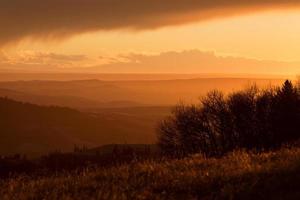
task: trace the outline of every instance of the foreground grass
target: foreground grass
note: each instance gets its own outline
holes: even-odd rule
[[[300,199],[300,148],[294,148],[292,149],[283,149],[276,152],[259,154],[247,153],[242,151],[232,153],[220,159],[205,159],[200,156],[195,156],[181,160],[168,160],[160,162],[151,161],[140,163],[138,162],[118,167],[106,169],[99,169],[91,171],[86,171],[77,175],[67,173],[55,176],[38,178],[21,177],[0,181],[0,195],[1,199],[63,199],[67,200],[72,199],[170,199],[262,199]]]

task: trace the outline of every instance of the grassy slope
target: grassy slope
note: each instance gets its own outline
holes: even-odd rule
[[[182,160],[178,160],[157,162],[151,161],[143,163],[135,163],[114,168],[106,169],[100,169],[76,175],[64,174],[59,176],[46,178],[36,178],[32,179],[24,177],[13,179],[0,183],[0,195],[5,199],[51,199],[162,199],[300,199],[300,148],[284,149],[271,153],[264,153],[259,155],[242,152],[235,152],[223,158],[217,159],[205,159],[200,156],[195,156]]]

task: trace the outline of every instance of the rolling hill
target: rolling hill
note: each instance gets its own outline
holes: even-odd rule
[[[202,78],[198,79],[157,80],[140,80],[118,81],[102,81],[94,79],[92,80],[65,81],[20,81],[0,82],[0,88],[16,92],[19,95],[6,93],[7,97],[42,105],[56,105],[72,107],[80,109],[93,108],[128,107],[173,105],[180,101],[194,102],[202,95],[209,91],[217,88],[222,91],[227,93],[236,90],[244,88],[244,87],[255,83],[259,86],[277,85],[282,83],[283,79],[230,78]]]
[[[32,104],[19,102],[5,98],[0,98],[0,155],[5,155],[17,153],[35,155],[57,150],[68,151],[72,150],[75,144],[80,145],[85,145],[88,147],[94,147],[106,144],[142,143],[150,144],[155,142],[155,124],[169,112],[169,108],[165,107],[149,108],[133,108],[131,113],[125,110],[120,109],[100,111],[96,113],[85,113],[72,109],[64,107],[46,106],[40,106]],[[147,114],[146,110],[151,110],[151,114]]]

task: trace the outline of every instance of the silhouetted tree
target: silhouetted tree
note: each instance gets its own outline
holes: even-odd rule
[[[287,80],[282,87],[278,89],[276,96],[274,100],[273,109],[273,129],[274,137],[275,141],[273,142],[280,144],[280,142],[287,142],[299,138],[299,131],[300,115],[299,117],[300,101],[298,90],[293,86],[292,82]]]
[[[255,128],[257,132],[256,137],[256,146],[261,149],[268,149],[274,146],[274,141],[273,136],[274,134],[272,128],[273,124],[272,119],[274,113],[273,112],[272,108],[273,102],[275,98],[276,92],[273,88],[269,88],[268,90],[265,90],[260,93],[256,100],[255,124]]]
[[[256,108],[256,100],[258,95],[258,91],[257,87],[253,86],[243,91],[237,92],[229,96],[227,102],[231,113],[233,125],[233,133],[235,137],[235,146],[240,147],[249,148],[253,148],[255,143],[257,133],[256,126],[255,116]]]
[[[177,106],[172,111],[173,115],[166,119],[162,121],[158,127],[158,134],[159,146],[168,154],[174,154],[178,156],[183,155],[187,153],[194,152],[198,152],[201,146],[203,150],[205,145],[205,139],[200,130],[204,128],[201,122],[204,122],[201,118],[201,112],[198,111],[196,106],[185,106],[181,104]]]
[[[204,98],[202,98],[199,105],[187,105],[181,104],[175,107],[170,117],[160,123],[158,130],[158,143],[164,153],[171,155],[183,155],[200,152],[208,156],[216,156],[221,155],[236,148],[256,149],[259,150],[276,148],[284,143],[296,141],[300,136],[300,92],[299,88],[293,86],[292,82],[287,80],[282,86],[276,89],[270,88],[263,90],[259,90],[255,85],[247,89],[233,93],[225,97],[223,93],[216,91],[209,92]]]
[[[218,91],[213,91],[208,93],[206,97],[201,100],[201,104],[202,120],[204,120],[204,126],[207,133],[206,137],[208,141],[206,141],[209,149],[210,154],[216,155],[233,148],[231,144],[234,139],[232,132],[234,127],[231,126],[231,114],[228,106],[225,101],[224,94]]]

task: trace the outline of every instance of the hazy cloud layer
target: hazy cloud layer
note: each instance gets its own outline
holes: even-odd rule
[[[156,55],[134,54],[119,57],[126,62],[116,62],[91,68],[86,68],[90,71],[97,72],[112,73],[116,72],[123,73],[222,73],[226,74],[235,73],[272,74],[291,74],[300,73],[300,62],[286,62],[276,61],[260,60],[240,57],[226,56],[219,56],[212,52],[204,52],[197,50],[188,50],[190,51],[174,52],[166,52]]]
[[[25,52],[20,52],[17,58],[13,59],[12,58],[12,62],[16,62],[28,64],[47,64],[66,65],[72,65],[72,63],[77,62],[85,61],[88,59],[87,56],[83,55],[72,55],[62,54],[43,52],[27,51],[23,51]]]
[[[1,51],[0,52],[0,63],[5,62],[8,60],[8,59],[5,53]]]
[[[25,71],[58,71],[62,70],[66,68],[72,68],[80,66],[83,66],[91,60],[85,55],[76,55],[60,54],[49,52],[27,51],[22,51],[18,52],[16,56],[8,56],[3,52],[0,51],[0,69],[7,69]]]
[[[173,51],[150,55],[146,54],[137,54],[121,55],[114,57],[108,57],[91,58],[85,55],[79,55],[57,54],[49,52],[23,51],[18,53],[16,57],[9,57],[2,53],[2,60],[0,50],[0,70],[30,72],[71,72],[102,73],[189,73],[213,73],[230,74],[234,73],[241,74],[300,74],[300,62],[288,62],[261,60],[240,57],[226,56],[221,56],[217,55],[213,52],[205,52],[198,50],[190,50],[186,51],[178,52]]]
[[[238,15],[242,13],[256,11],[262,9],[267,9],[289,7],[294,7],[300,4],[300,0],[0,0],[0,45],[27,37],[67,37],[74,34],[91,31],[100,30],[108,30],[125,28],[140,29],[151,29],[163,26],[181,24],[212,18],[216,18],[231,15]]]

